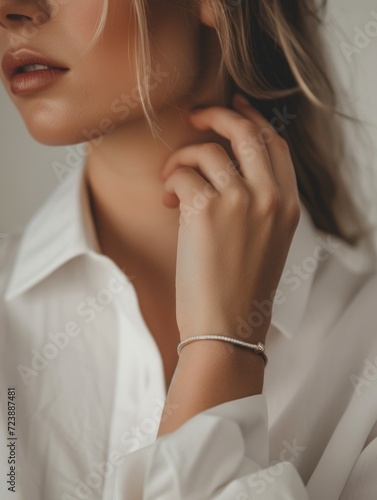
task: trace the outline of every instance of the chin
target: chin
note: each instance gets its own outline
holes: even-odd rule
[[[70,134],[65,134],[62,130],[58,129],[54,129],[35,127],[28,127],[28,131],[34,140],[39,143],[48,146],[60,146],[71,145],[77,143],[78,141],[73,140]]]
[[[26,128],[33,139],[42,144],[50,146],[61,146],[84,141],[81,134],[80,123],[75,128],[73,122],[74,113],[64,106],[59,106],[59,103],[53,102],[43,102],[38,101],[31,106],[25,106],[19,110]]]
[[[41,144],[48,146],[61,146],[72,145],[84,142],[84,140],[81,129],[74,130],[72,127],[72,123],[68,123],[52,121],[34,122],[36,121],[25,121],[25,124],[29,133],[34,140]]]

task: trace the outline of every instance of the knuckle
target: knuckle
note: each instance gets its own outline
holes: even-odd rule
[[[301,217],[301,207],[298,199],[294,198],[295,199],[290,199],[286,204],[285,211],[288,222],[291,226],[296,227],[297,227]]]
[[[277,189],[271,189],[269,192],[265,193],[263,197],[261,197],[257,203],[258,210],[259,214],[265,217],[272,217],[278,215],[282,207],[282,203],[280,194]]]
[[[238,186],[236,187],[232,187],[226,190],[226,195],[227,201],[230,206],[238,209],[244,207],[249,207],[250,197],[248,191],[242,186]]]

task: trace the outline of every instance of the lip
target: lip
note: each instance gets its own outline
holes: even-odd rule
[[[60,76],[70,70],[65,64],[60,61],[51,58],[33,50],[24,48],[16,51],[8,51],[4,54],[1,65],[3,73],[11,84],[12,93],[21,94],[29,93],[27,86],[21,84],[30,82],[35,84],[30,86],[29,90],[33,91],[38,89],[38,85],[34,85],[39,82],[44,87],[53,80],[52,76]],[[19,70],[23,66],[35,64],[48,66],[50,70],[39,70],[27,73],[20,73]],[[19,83],[14,85],[17,81]]]

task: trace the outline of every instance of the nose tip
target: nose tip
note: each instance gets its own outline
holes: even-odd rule
[[[40,6],[44,3],[40,1],[37,3],[33,1],[20,2],[13,0],[0,0],[0,26],[5,29],[14,32],[18,32],[30,26],[35,27],[39,27],[46,23],[49,18],[49,12]]]

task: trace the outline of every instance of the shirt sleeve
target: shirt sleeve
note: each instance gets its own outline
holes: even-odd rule
[[[115,481],[115,500],[178,500],[250,500],[256,498],[263,500],[309,500],[304,484],[295,467],[289,462],[280,462],[269,469],[268,464],[269,451],[267,404],[264,394],[260,394],[220,404],[194,416],[174,432],[158,437],[154,443],[126,456],[117,469]]]

